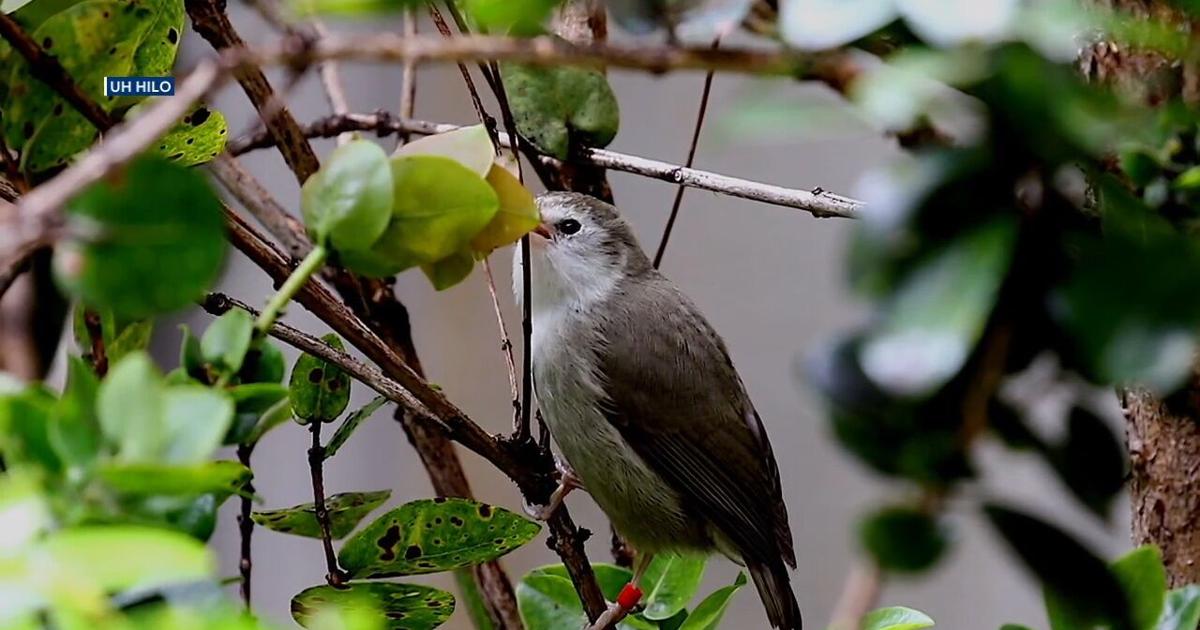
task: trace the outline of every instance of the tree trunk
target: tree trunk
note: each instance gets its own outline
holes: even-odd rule
[[[1185,389],[1167,400],[1159,400],[1145,390],[1133,389],[1118,392],[1127,422],[1127,443],[1131,468],[1129,485],[1132,513],[1132,539],[1135,545],[1154,544],[1161,549],[1169,583],[1173,587],[1200,582],[1200,366],[1199,362],[1192,379]],[[1180,97],[1193,105],[1200,102],[1200,75],[1195,64],[1171,59],[1114,42],[1100,42],[1083,51],[1081,68],[1090,79],[1109,83],[1150,105],[1155,105]],[[1167,21],[1194,32],[1199,25],[1165,0],[1100,0],[1100,4],[1140,17]]]

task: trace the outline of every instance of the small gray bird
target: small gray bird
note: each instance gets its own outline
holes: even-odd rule
[[[748,567],[773,627],[800,630],[801,616],[786,570],[796,564],[778,470],[767,435],[721,339],[690,299],[651,265],[630,228],[612,205],[578,193],[548,193],[537,199],[542,221],[531,240],[532,355],[536,396],[553,437],[571,470],[543,514],[554,508],[570,488],[583,486],[638,553],[636,582],[653,554],[660,551],[721,552]],[[522,299],[521,258],[518,250],[514,267],[514,291]]]

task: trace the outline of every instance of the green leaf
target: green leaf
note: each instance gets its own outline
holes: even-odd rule
[[[479,31],[487,33],[518,36],[533,36],[543,33],[543,25],[550,13],[563,0],[464,0],[464,9]]]
[[[280,383],[285,375],[286,371],[283,354],[275,344],[265,338],[253,342],[239,373],[239,377],[243,383]]]
[[[289,399],[283,399],[262,414],[254,428],[244,439],[241,443],[252,444],[258,442],[264,435],[272,429],[286,422],[293,417],[293,413]]]
[[[100,383],[91,368],[81,358],[70,356],[67,360],[67,380],[63,395],[55,404],[48,429],[50,442],[63,461],[69,465],[84,468],[90,467],[100,452],[102,438],[95,405]]]
[[[208,459],[221,444],[232,423],[234,412],[234,403],[220,391],[197,385],[179,385],[167,388],[163,397],[165,416],[162,421],[163,441],[157,461],[174,464],[198,464]]]
[[[208,379],[205,370],[205,363],[201,351],[199,339],[193,334],[187,325],[183,324],[180,327],[182,335],[179,356],[180,365],[188,375],[199,380]]]
[[[1001,534],[1012,550],[1043,584],[1046,591],[1046,602],[1052,629],[1057,630],[1063,627],[1055,623],[1056,619],[1068,618],[1133,627],[1129,602],[1121,585],[1109,570],[1105,563],[1067,533],[1032,516],[993,504],[989,504],[983,509],[993,527]]]
[[[925,614],[913,609],[904,607],[888,607],[875,610],[867,614],[863,619],[862,630],[918,630],[935,626],[934,621]]]
[[[516,241],[536,227],[540,221],[540,215],[533,196],[525,186],[505,168],[498,164],[493,164],[487,175],[487,181],[496,193],[499,201],[499,209],[492,221],[478,234],[471,241],[471,247],[474,251],[485,254]]]
[[[235,308],[220,316],[208,326],[200,340],[201,355],[205,362],[212,364],[224,373],[233,374],[240,370],[251,343],[254,327],[253,319],[245,310]]]
[[[404,144],[393,153],[393,157],[399,157],[419,155],[444,157],[452,159],[481,177],[486,177],[493,166],[495,155],[495,149],[484,126],[480,124],[466,127],[417,139]]]
[[[0,450],[3,454],[5,464],[10,467],[16,464],[25,464],[41,468],[50,473],[58,473],[62,468],[62,462],[53,444],[50,426],[50,418],[55,405],[55,398],[47,391],[35,386],[31,386],[17,392],[0,396]]]
[[[36,557],[44,558],[55,574],[73,580],[84,580],[108,591],[142,589],[161,585],[199,580],[212,576],[216,564],[203,543],[185,535],[163,529],[130,525],[113,526],[89,526],[66,529],[51,536],[32,550]]]
[[[387,155],[377,144],[368,140],[355,140],[336,149],[322,168],[305,182],[302,188],[301,210],[308,230],[317,243],[330,243],[337,250],[367,251],[383,233],[391,217],[393,205],[393,178]]]
[[[155,464],[106,464],[98,469],[99,478],[116,491],[133,495],[170,495],[195,496],[211,493],[222,495],[239,493],[252,476],[251,471],[240,463],[231,461],[214,461],[200,464],[184,466],[171,466]]]
[[[616,565],[605,563],[593,563],[592,567],[598,584],[603,595],[609,601],[615,601],[623,587],[632,581],[633,575],[631,570]],[[552,564],[543,566],[532,570],[529,575],[548,575],[570,580],[569,573],[563,564]]]
[[[541,530],[540,525],[506,510],[470,500],[454,498],[437,498],[410,502],[381,516],[347,541],[338,555],[340,564],[352,578],[375,578],[438,572],[477,564],[495,559],[528,542]]]
[[[137,318],[182,308],[201,297],[220,272],[226,246],[221,205],[203,175],[155,158],[143,157],[132,163],[118,183],[100,182],[88,188],[67,206],[67,234],[78,235],[57,245],[54,260],[55,277],[64,290],[89,305],[112,309],[118,317]]]
[[[1112,502],[1124,487],[1126,472],[1124,444],[1114,433],[1105,420],[1084,407],[1076,406],[1070,412],[1067,436],[1061,445],[1054,448],[1046,455],[1057,473],[1074,495],[1087,507],[1101,517],[1107,515]]]
[[[678,630],[715,630],[718,626],[732,597],[747,583],[744,573],[739,573],[733,584],[716,590],[695,607]]]
[[[389,400],[382,396],[377,396],[361,408],[349,415],[337,429],[325,448],[325,458],[327,459],[335,455],[363,421],[368,419],[382,406]]]
[[[97,400],[97,412],[101,428],[106,439],[117,447],[118,456],[126,462],[151,461],[157,459],[166,434],[162,419],[166,413],[165,388],[160,374],[148,355],[142,352],[128,355],[111,369],[99,388]]]
[[[787,43],[804,50],[820,50],[832,48],[857,40],[881,28],[896,18],[895,0],[797,0],[782,5],[779,20],[781,34]]]
[[[287,403],[288,389],[276,383],[248,383],[231,388],[226,391],[235,404],[235,415],[233,424],[222,440],[224,444],[246,444],[249,437],[255,432],[268,413],[274,413],[279,402]],[[288,416],[290,416],[290,404],[288,404]]]
[[[1160,551],[1153,544],[1138,548],[1114,562],[1111,567],[1113,573],[1125,591],[1128,598],[1136,630],[1155,630],[1156,626],[1164,607],[1164,599],[1167,593],[1167,579]]]
[[[369,17],[378,14],[390,14],[397,13],[407,8],[424,7],[425,0],[290,0],[289,4],[300,15],[305,16],[319,14],[356,18]]]
[[[888,570],[907,572],[918,572],[929,568],[943,555],[948,545],[944,531],[929,515],[910,507],[889,507],[873,513],[860,524],[859,535],[861,543],[881,567]]]
[[[399,583],[372,582],[368,583],[353,583],[340,588],[323,585],[309,588],[294,596],[291,603],[292,616],[303,627],[315,629],[319,627],[313,623],[321,609],[330,607],[346,611],[363,610],[380,614],[386,619],[384,627],[390,630],[431,630],[448,620],[455,608],[454,598],[450,593],[422,585]]]
[[[561,628],[579,628],[588,626],[588,619],[572,583],[563,570],[562,575],[538,569],[526,576],[516,587],[518,608],[523,621],[528,630],[557,630]],[[652,630],[658,626],[631,615],[617,625],[618,630]],[[628,578],[620,584],[628,583]]]
[[[154,321],[149,319],[130,322],[122,327],[111,340],[106,340],[106,347],[107,357],[110,364],[118,362],[125,356],[132,352],[146,350],[149,346],[153,331]]]
[[[421,269],[436,290],[441,291],[457,285],[469,276],[475,265],[475,260],[471,251],[464,251],[453,254],[448,257],[430,264],[422,265]]]
[[[301,424],[307,424],[312,421],[331,422],[343,412],[349,402],[351,385],[350,377],[340,368],[317,357],[304,353],[297,360],[292,371],[289,388],[289,396],[293,413]],[[323,342],[339,350],[344,349],[341,339],[335,334],[331,333],[322,337]]]
[[[93,0],[73,5],[49,17],[32,32],[33,39],[54,55],[85,93],[109,111],[129,100],[103,96],[103,76],[164,76],[171,72],[183,24],[183,3],[170,0]],[[70,157],[88,147],[96,136],[96,129],[48,85],[37,79],[28,64],[22,60],[5,67],[7,74],[0,82],[9,84],[8,98],[0,107],[5,112],[3,133],[22,156],[22,166],[32,173],[65,164]]]
[[[643,616],[647,619],[658,621],[669,619],[685,609],[700,585],[707,559],[701,555],[682,555],[675,553],[659,553],[654,557],[643,576],[641,586],[645,594]]]
[[[331,535],[332,539],[341,539],[350,533],[365,516],[385,502],[391,495],[390,489],[381,491],[340,493],[326,497],[325,504],[329,517]],[[316,516],[315,504],[311,502],[287,508],[255,512],[251,515],[254,522],[274,531],[313,538],[322,538],[321,528]]]
[[[1003,624],[999,630],[1033,630],[1026,626],[1018,624]]]
[[[492,219],[500,207],[497,195],[482,177],[455,160],[438,156],[416,155],[395,157],[391,161],[395,192],[392,222],[371,251],[400,268],[435,262],[465,249],[471,241]]]
[[[171,130],[159,140],[158,150],[161,155],[170,161],[182,166],[192,166],[209,162],[224,150],[228,135],[228,128],[226,120],[220,112],[203,105],[198,105],[190,112]]]
[[[1190,585],[1170,591],[1167,595],[1161,619],[1158,624],[1158,630],[1192,630],[1200,624],[1200,585]]]
[[[505,63],[500,66],[516,125],[521,134],[542,151],[560,159],[567,159],[572,149],[607,146],[616,135],[619,124],[618,104],[604,74],[596,70],[564,66],[554,67],[533,66],[513,63]]]
[[[861,363],[866,374],[883,389],[902,396],[924,396],[935,390],[955,375],[971,353],[982,332],[1008,268],[1016,233],[1014,221],[996,220],[956,239],[916,268],[892,297],[886,309],[883,322],[870,333],[860,350]]]

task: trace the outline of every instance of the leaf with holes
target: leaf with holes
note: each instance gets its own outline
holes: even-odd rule
[[[84,92],[109,111],[129,103],[130,99],[105,96],[103,92],[103,76],[161,76],[169,74],[173,65],[183,24],[183,5],[176,0],[92,0],[74,5],[48,18],[32,32],[33,39],[55,56]],[[9,63],[7,79],[9,90],[5,102],[0,104],[5,113],[3,133],[11,146],[19,149],[25,170],[36,172],[62,165],[72,156],[88,147],[98,133],[95,127],[51,88],[37,79],[27,62]]]
[[[130,164],[121,177],[94,184],[67,205],[65,233],[73,236],[58,243],[54,258],[55,278],[64,291],[91,306],[111,309],[117,319],[131,320],[185,307],[203,295],[219,274],[226,250],[225,227],[220,203],[203,174],[174,165],[156,157],[145,156]]]
[[[607,146],[616,135],[619,124],[619,113],[617,101],[604,74],[592,69],[569,67],[546,67],[507,63],[500,66],[516,125],[520,133],[541,150],[560,159],[566,159],[572,149]]]
[[[338,428],[325,448],[325,458],[327,459],[335,455],[361,423],[369,418],[382,406],[387,402],[387,398],[378,396],[366,405],[349,415]]]
[[[539,225],[540,216],[533,196],[527,188],[503,166],[494,163],[487,175],[487,181],[496,193],[499,200],[499,210],[489,224],[471,240],[471,246],[474,251],[485,254],[516,241]]]
[[[349,376],[340,368],[317,357],[304,353],[299,357],[294,365],[289,384],[289,397],[295,417],[300,424],[307,424],[312,421],[331,422],[344,411],[349,401],[351,384]],[[330,333],[321,338],[324,342],[340,351],[344,349],[341,339],[335,334]]]
[[[224,150],[228,135],[227,121],[219,111],[200,105],[187,114],[177,125],[159,140],[158,151],[169,160],[183,166],[191,166],[208,162],[213,159]]]
[[[540,525],[504,509],[466,499],[438,498],[413,501],[383,515],[348,540],[339,553],[339,562],[352,578],[375,578],[438,572],[477,564],[495,559],[528,542],[541,530]]]
[[[354,583],[338,588],[324,585],[308,588],[292,598],[291,605],[292,616],[300,625],[309,628],[327,628],[332,626],[315,624],[322,616],[322,610],[330,608],[343,613],[365,610],[369,613],[381,614],[385,619],[383,627],[389,630],[429,630],[440,625],[449,619],[455,608],[455,601],[453,595],[435,588],[413,584],[375,582],[371,583]]]
[[[390,496],[391,490],[341,493],[326,497],[325,504],[329,516],[331,536],[334,539],[341,539],[350,533],[365,516],[385,502]],[[321,526],[316,517],[315,503],[310,502],[287,508],[254,512],[251,516],[255,523],[274,531],[312,538],[322,538]]]

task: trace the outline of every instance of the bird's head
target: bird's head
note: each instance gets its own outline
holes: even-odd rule
[[[542,223],[531,233],[531,258],[535,292],[542,292],[547,299],[574,299],[582,301],[605,294],[622,278],[639,275],[651,269],[651,265],[628,224],[613,206],[588,195],[566,192],[551,192],[539,196],[537,201]]]

